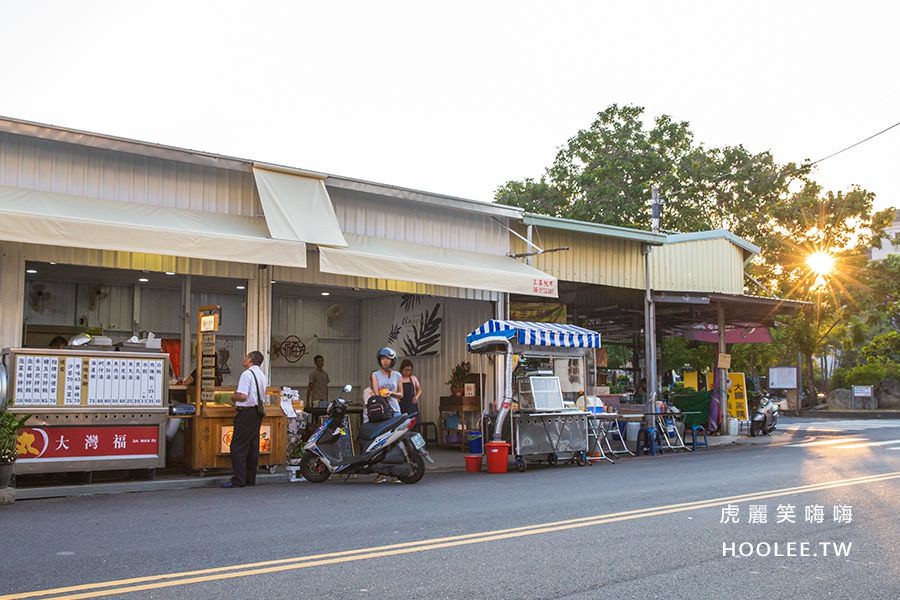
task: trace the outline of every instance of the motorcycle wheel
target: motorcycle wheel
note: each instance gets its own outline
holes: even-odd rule
[[[300,471],[304,479],[313,483],[320,483],[325,481],[329,478],[331,473],[326,466],[318,457],[313,454],[306,454],[302,459],[300,465]]]
[[[749,432],[751,437],[754,437],[761,434],[761,422],[757,421],[752,421],[751,423]]]
[[[398,476],[398,479],[405,484],[413,484],[421,480],[425,473],[425,462],[421,454],[417,451],[413,449],[410,449],[410,463],[413,467],[413,472],[407,476]]]

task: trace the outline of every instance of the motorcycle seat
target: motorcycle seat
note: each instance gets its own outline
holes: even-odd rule
[[[407,418],[405,414],[381,422],[373,423],[371,422],[362,424],[359,431],[358,439],[366,441],[374,439],[389,430],[393,429]]]

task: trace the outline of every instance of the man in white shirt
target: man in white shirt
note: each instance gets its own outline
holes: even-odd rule
[[[267,386],[267,378],[260,367],[265,359],[260,351],[252,351],[241,361],[245,371],[241,374],[236,392],[232,395],[236,409],[233,434],[230,448],[233,468],[233,475],[230,481],[225,483],[222,487],[231,488],[255,485],[259,454],[259,433],[262,417],[258,407],[264,406],[265,391]]]

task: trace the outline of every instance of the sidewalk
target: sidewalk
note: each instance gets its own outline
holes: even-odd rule
[[[218,487],[230,479],[230,474],[224,471],[220,474],[207,476],[161,475],[151,481],[121,481],[86,484],[55,485],[15,488],[15,500],[27,500],[157,491],[176,490],[211,487]],[[465,471],[465,453],[455,449],[434,448],[429,451],[436,464],[426,464],[427,473],[452,473]],[[710,448],[731,447],[745,445],[763,445],[780,441],[779,436],[783,436],[785,441],[789,437],[778,431],[771,436],[763,436],[752,438],[746,435],[732,436],[708,436]],[[261,473],[257,475],[257,484],[262,485],[288,483],[288,476],[282,466],[276,474]],[[617,464],[625,464],[634,458],[621,456],[617,458]]]

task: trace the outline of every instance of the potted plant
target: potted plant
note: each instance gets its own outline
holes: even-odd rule
[[[471,370],[471,366],[469,362],[463,361],[454,366],[451,372],[451,378],[446,382],[450,385],[452,395],[456,397],[462,397],[464,390],[464,383]]]
[[[18,432],[25,424],[29,417],[28,415],[18,416],[8,412],[4,411],[0,413],[0,489],[8,487],[12,478],[15,461],[17,457],[17,452],[16,445]]]

